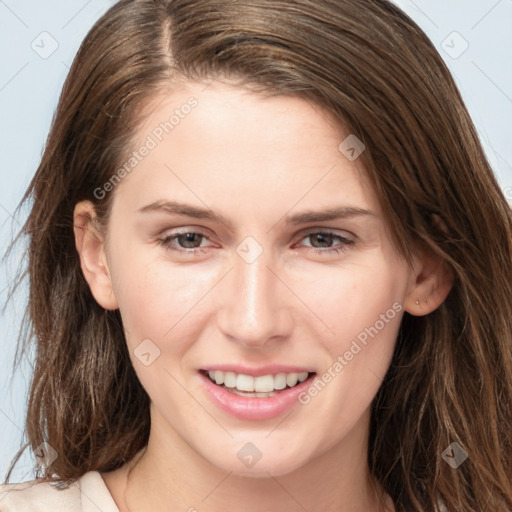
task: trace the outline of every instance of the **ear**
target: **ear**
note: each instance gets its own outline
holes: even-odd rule
[[[110,274],[108,267],[103,237],[95,223],[97,218],[93,203],[89,201],[83,201],[76,204],[74,211],[74,227],[75,245],[80,257],[81,269],[95,299],[104,309],[113,310],[118,309],[118,303],[113,290]]]
[[[435,310],[445,300],[453,285],[454,278],[452,270],[448,265],[441,257],[429,250],[416,251],[408,294],[405,300],[404,307],[405,311],[416,316],[423,316]]]

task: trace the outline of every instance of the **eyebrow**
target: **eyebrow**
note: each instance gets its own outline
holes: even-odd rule
[[[296,214],[283,216],[280,220],[284,219],[285,223],[291,225],[298,225],[307,223],[349,218],[360,216],[377,216],[373,211],[357,207],[349,206],[337,206],[321,210],[307,210]],[[177,214],[199,219],[203,219],[223,224],[232,230],[232,224],[221,215],[209,209],[175,201],[161,200],[152,203],[140,208],[138,211],[143,213],[159,211],[163,211],[172,214]]]

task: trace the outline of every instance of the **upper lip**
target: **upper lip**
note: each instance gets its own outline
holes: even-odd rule
[[[267,375],[275,375],[281,373],[304,373],[302,372],[312,373],[315,371],[310,368],[299,366],[294,366],[278,364],[273,364],[260,367],[250,367],[242,365],[228,364],[220,364],[218,365],[210,365],[200,368],[205,371],[214,371],[216,370],[226,372],[233,372],[237,374],[242,374],[255,377]]]

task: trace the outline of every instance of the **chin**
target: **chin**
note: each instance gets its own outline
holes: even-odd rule
[[[267,478],[270,476],[282,476],[293,472],[303,466],[307,461],[302,456],[298,457],[297,452],[293,453],[281,453],[279,458],[278,448],[274,449],[268,446],[267,450],[263,449],[259,459],[247,460],[245,463],[243,453],[239,456],[226,458],[224,451],[224,456],[214,460],[211,459],[211,454],[209,454],[210,462],[224,471],[229,472],[237,476],[253,478]],[[253,456],[257,457],[256,452]],[[237,452],[241,452],[240,448]]]

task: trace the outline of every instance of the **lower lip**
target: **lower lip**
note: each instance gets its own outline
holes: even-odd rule
[[[287,388],[278,392],[275,396],[264,398],[239,396],[228,391],[222,387],[213,383],[207,376],[200,372],[199,374],[212,401],[222,410],[238,418],[246,420],[264,420],[274,418],[286,412],[298,403],[298,396],[310,386],[311,382],[314,378],[315,374],[310,375],[306,380],[292,388]]]

